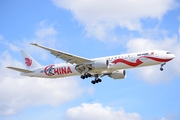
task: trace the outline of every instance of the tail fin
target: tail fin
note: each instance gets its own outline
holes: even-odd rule
[[[23,50],[21,50],[21,53],[24,60],[25,65],[27,69],[31,69],[41,67],[41,65],[32,57],[25,51]]]

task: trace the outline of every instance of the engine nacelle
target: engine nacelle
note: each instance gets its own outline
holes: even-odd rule
[[[96,69],[106,69],[108,67],[109,61],[107,60],[102,59],[94,61],[94,63],[92,65],[93,68]]]
[[[126,71],[124,70],[117,70],[113,72],[108,76],[114,79],[122,79],[126,77]]]

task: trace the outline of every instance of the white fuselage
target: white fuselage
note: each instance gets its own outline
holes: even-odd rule
[[[93,69],[89,71],[89,73],[98,74],[105,74],[110,73],[117,70],[124,69],[134,68],[139,67],[155,65],[168,62],[168,61],[172,60],[175,56],[167,51],[164,51],[155,50],[151,51],[141,52],[126,54],[118,55],[105,57],[92,59],[90,59],[94,61],[99,60],[108,60],[108,65],[106,68],[98,69]],[[75,69],[76,65],[77,64],[64,63],[62,64],[54,64],[46,66],[39,68],[33,70],[33,73],[21,73],[21,75],[33,77],[52,78],[56,78],[63,77],[79,75],[82,74]]]

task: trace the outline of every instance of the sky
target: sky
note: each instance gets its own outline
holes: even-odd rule
[[[0,0],[0,78],[0,120],[47,120],[51,119],[56,120],[97,120],[101,119],[108,120],[178,120],[180,119],[180,63],[180,1],[176,0],[135,0],[137,1],[129,0],[59,0],[12,0]],[[25,50],[29,53],[42,65],[60,63],[64,62],[46,51],[31,45],[28,43],[36,43],[73,54],[87,58],[93,58],[149,50],[167,50],[172,52],[176,57],[165,65],[163,73],[159,69],[161,65],[140,68],[126,69],[127,75],[125,79],[118,80],[114,80],[106,76],[102,78],[103,82],[93,85],[91,82],[92,78],[83,80],[78,76],[54,79],[33,78],[22,76],[18,72],[5,68],[11,66],[25,68],[20,52],[21,49]]]

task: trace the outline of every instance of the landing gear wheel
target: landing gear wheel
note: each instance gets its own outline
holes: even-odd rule
[[[85,78],[91,77],[92,75],[88,73],[86,73],[84,74]]]
[[[88,73],[88,77],[92,77],[92,75]]]
[[[161,71],[163,71],[163,68],[160,68]]]
[[[100,79],[98,79],[98,82],[102,82],[102,80]]]
[[[93,80],[90,82],[93,84],[97,83]]]
[[[100,81],[96,80],[94,81],[97,83]]]
[[[85,78],[88,78],[88,75],[86,73]]]
[[[81,75],[81,79],[85,79],[85,76],[83,75]]]

